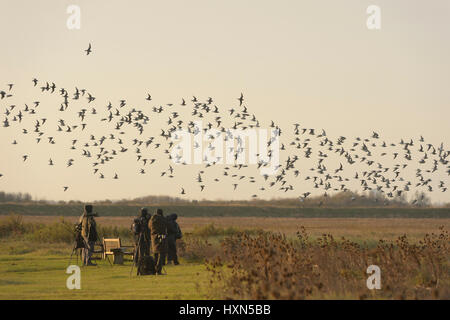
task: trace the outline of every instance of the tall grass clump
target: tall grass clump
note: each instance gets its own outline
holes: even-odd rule
[[[72,243],[74,240],[74,224],[67,221],[61,218],[61,221],[50,224],[37,224],[33,231],[25,235],[25,239],[38,242],[49,243]]]
[[[21,215],[12,215],[0,220],[0,238],[4,238],[8,237],[36,242],[47,243],[73,243],[75,238],[75,224],[68,221],[63,218],[60,221],[49,224],[37,223],[25,223]],[[103,237],[108,238],[115,238],[119,237],[125,240],[131,239],[131,232],[128,228],[96,225],[100,242]]]
[[[377,299],[450,299],[449,237],[448,232],[441,227],[439,233],[426,235],[422,241],[417,244],[410,244],[405,234],[394,242],[380,241],[375,248],[369,248],[342,238],[338,241],[329,233],[312,242],[304,228],[299,231],[295,240],[288,239],[282,234],[260,234],[256,236],[241,234],[226,238],[222,243],[222,254],[206,263],[208,269],[211,273],[211,285],[216,288],[214,295],[219,298],[232,299],[305,299],[328,298]],[[369,275],[366,272],[369,265],[378,265],[381,270],[381,290],[369,290],[365,284]]]
[[[209,242],[207,238],[201,238],[194,236],[190,234],[186,234],[182,239],[177,240],[177,245],[178,255],[187,261],[192,262],[203,262],[205,258],[210,258],[214,257],[217,253],[218,247]]]
[[[199,227],[195,227],[191,233],[192,236],[204,238],[217,237],[222,237],[231,236],[243,233],[253,235],[263,232],[262,230],[258,229],[246,229],[242,230],[238,228],[232,226],[224,228],[215,226],[213,222],[204,226]]]
[[[99,239],[102,240],[102,238],[121,238],[121,240],[131,240],[132,238],[132,233],[130,229],[129,228],[113,226],[104,226],[98,225],[97,229],[98,231]]]
[[[20,236],[28,232],[33,229],[31,224],[27,224],[23,222],[23,220],[22,216],[13,214],[8,216],[1,219],[0,222],[0,238],[3,238],[13,236]]]
[[[231,226],[225,228],[217,227],[212,223],[204,226],[196,227],[190,232],[185,234],[183,238],[177,241],[177,246],[180,257],[181,257],[190,262],[200,262],[218,255],[218,251],[220,251],[220,242],[226,237],[235,236],[239,234],[254,235],[265,232],[259,229],[246,229],[242,230]]]

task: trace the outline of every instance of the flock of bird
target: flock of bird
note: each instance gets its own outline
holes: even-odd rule
[[[211,154],[215,148],[214,139],[233,139],[232,129],[250,129],[263,128],[255,115],[250,113],[242,93],[236,100],[236,105],[225,110],[216,105],[211,96],[203,101],[195,96],[189,99],[182,98],[180,102],[161,105],[154,105],[151,94],[147,93],[142,99],[143,106],[138,108],[128,104],[126,99],[113,102],[98,103],[95,96],[86,89],[76,87],[71,90],[58,86],[53,82],[33,78],[30,84],[38,94],[55,96],[60,100],[54,111],[60,115],[51,120],[39,115],[41,110],[48,107],[41,105],[40,99],[18,105],[9,102],[14,96],[14,84],[7,84],[0,92],[0,107],[5,110],[1,128],[7,131],[17,127],[24,137],[32,137],[37,144],[56,144],[59,136],[70,137],[70,145],[59,147],[71,149],[74,155],[63,164],[68,168],[75,165],[82,158],[92,163],[92,173],[100,179],[119,179],[118,172],[107,177],[104,168],[124,154],[134,154],[138,168],[137,174],[151,173],[155,163],[161,163],[165,170],[156,174],[162,179],[173,179],[180,167],[175,165],[186,165],[181,155],[172,157],[178,130],[186,130],[194,136],[204,133],[208,137],[207,147]],[[322,129],[307,128],[295,122],[287,133],[272,120],[268,128],[276,134],[267,141],[267,151],[254,166],[241,163],[226,165],[220,157],[205,157],[205,162],[194,175],[193,186],[187,187],[181,186],[180,195],[187,195],[191,187],[207,190],[209,183],[221,183],[238,193],[241,185],[248,183],[255,199],[265,192],[291,193],[303,201],[315,191],[326,196],[333,192],[350,191],[353,185],[361,191],[375,191],[383,194],[388,198],[400,197],[412,190],[421,190],[427,192],[447,192],[447,187],[442,177],[450,177],[449,150],[444,149],[443,143],[436,145],[429,143],[421,136],[417,139],[404,138],[394,143],[385,142],[379,133],[374,132],[369,136],[350,139],[344,136],[333,139]],[[269,166],[275,151],[280,152],[280,162],[274,175],[249,174],[249,171]],[[236,160],[247,151],[239,139],[236,146],[229,150]],[[32,154],[22,154],[22,162],[33,161]],[[276,137],[280,141],[278,151],[271,148]],[[413,177],[406,178],[403,173],[408,169],[414,172]],[[99,127],[108,130],[107,134],[98,135]],[[57,165],[50,155],[47,166]],[[34,125],[28,127],[24,125],[26,118]],[[20,144],[20,138],[10,141],[14,145]],[[446,171],[437,179],[433,177],[442,170]],[[197,127],[198,122],[206,123],[205,127]],[[313,162],[312,166],[305,166],[303,162]],[[160,134],[147,134],[156,129]],[[0,172],[0,179],[5,179],[5,173]],[[70,186],[65,184],[63,191],[69,190]],[[92,51],[90,43],[87,54]],[[197,143],[193,149],[201,147]],[[212,128],[216,134],[210,134]],[[151,124],[154,119],[157,125]],[[421,200],[415,199],[413,204]]]

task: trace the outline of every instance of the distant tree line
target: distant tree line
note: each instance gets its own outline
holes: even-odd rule
[[[300,198],[277,198],[268,200],[256,199],[249,201],[213,201],[203,200],[198,202],[199,204],[218,205],[243,205],[272,206],[303,207],[303,208],[320,207],[330,207],[334,208],[355,207],[428,207],[432,206],[430,198],[424,193],[416,193],[410,201],[407,200],[405,194],[391,198],[386,197],[382,192],[372,191],[366,194],[359,194],[355,192],[347,191],[329,195],[310,196],[304,199]]]
[[[305,199],[297,198],[276,198],[268,200],[257,199],[247,200],[187,200],[176,197],[164,196],[148,196],[131,199],[97,201],[93,203],[104,205],[110,205],[114,204],[121,205],[190,205],[195,206],[199,205],[220,206],[259,206],[302,207],[306,208],[311,207],[331,207],[335,208],[354,207],[432,207],[431,199],[424,193],[416,192],[410,201],[408,201],[405,194],[392,198],[388,198],[383,192],[372,191],[365,194],[360,194],[348,191],[329,195],[310,196]],[[442,205],[445,207],[450,205],[450,203]]]
[[[28,193],[8,193],[1,191],[0,192],[0,202],[31,202],[32,200],[32,196]]]
[[[135,198],[131,200],[127,199],[123,199],[118,201],[114,201],[114,203],[121,204],[126,204],[130,203],[137,204],[157,204],[161,203],[178,204],[184,204],[191,203],[191,201],[190,200],[182,199],[178,197],[164,196],[154,196],[151,195],[147,196]]]
[[[189,200],[176,197],[166,196],[155,196],[151,195],[132,199],[113,200],[105,199],[107,200],[94,201],[91,203],[99,205],[139,205],[143,206],[150,205],[189,205],[196,206],[200,205],[219,206],[269,206],[310,208],[313,207],[330,207],[334,208],[357,207],[432,207],[431,199],[423,192],[416,192],[409,201],[404,194],[389,199],[384,193],[373,190],[365,194],[359,194],[356,192],[347,191],[329,195],[310,196],[306,198],[276,198],[268,200],[257,199],[247,200]],[[7,193],[0,190],[0,203],[10,202],[25,203],[71,205],[82,205],[84,202],[77,200],[63,201],[37,200],[33,200],[29,193]],[[450,207],[450,203],[445,203],[441,207]]]

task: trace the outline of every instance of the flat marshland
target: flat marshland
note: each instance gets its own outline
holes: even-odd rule
[[[407,234],[410,239],[418,239],[423,238],[426,234],[436,230],[441,226],[443,226],[450,230],[450,218],[440,218],[438,219],[428,218],[313,218],[267,217],[184,217],[180,216],[177,221],[185,234],[200,228],[204,228],[211,225],[219,228],[248,229],[252,229],[276,232],[280,232],[288,235],[295,235],[301,226],[304,226],[313,237],[318,237],[325,233],[333,234],[336,237],[343,237],[357,241],[377,241],[381,239],[388,240],[394,240],[398,237]],[[99,225],[122,228],[130,228],[132,221],[132,217],[119,217],[101,216],[95,219]],[[63,219],[71,223],[78,222],[78,217],[70,216],[66,217],[50,216],[23,216],[23,222],[49,224],[61,221]]]
[[[81,291],[66,289],[66,266],[79,262],[74,255],[70,261],[73,225],[79,218],[75,216],[42,215],[0,216],[0,299],[233,299],[400,299],[450,299],[448,239],[449,218],[314,218],[280,217],[185,217],[179,214],[178,222],[184,233],[183,239],[178,243],[181,266],[166,265],[167,275],[137,277],[134,269],[131,275],[131,263],[128,259],[124,265],[110,265],[107,260],[97,260],[97,267],[82,267]],[[101,237],[120,237],[125,245],[132,245],[130,230],[132,217],[100,216],[97,220]],[[382,271],[382,289],[374,291],[366,288],[366,267],[371,264],[379,265]]]

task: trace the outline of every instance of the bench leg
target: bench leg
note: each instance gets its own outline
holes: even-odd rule
[[[119,253],[114,253],[113,265],[114,264],[118,264],[122,265],[124,263],[123,254]]]

